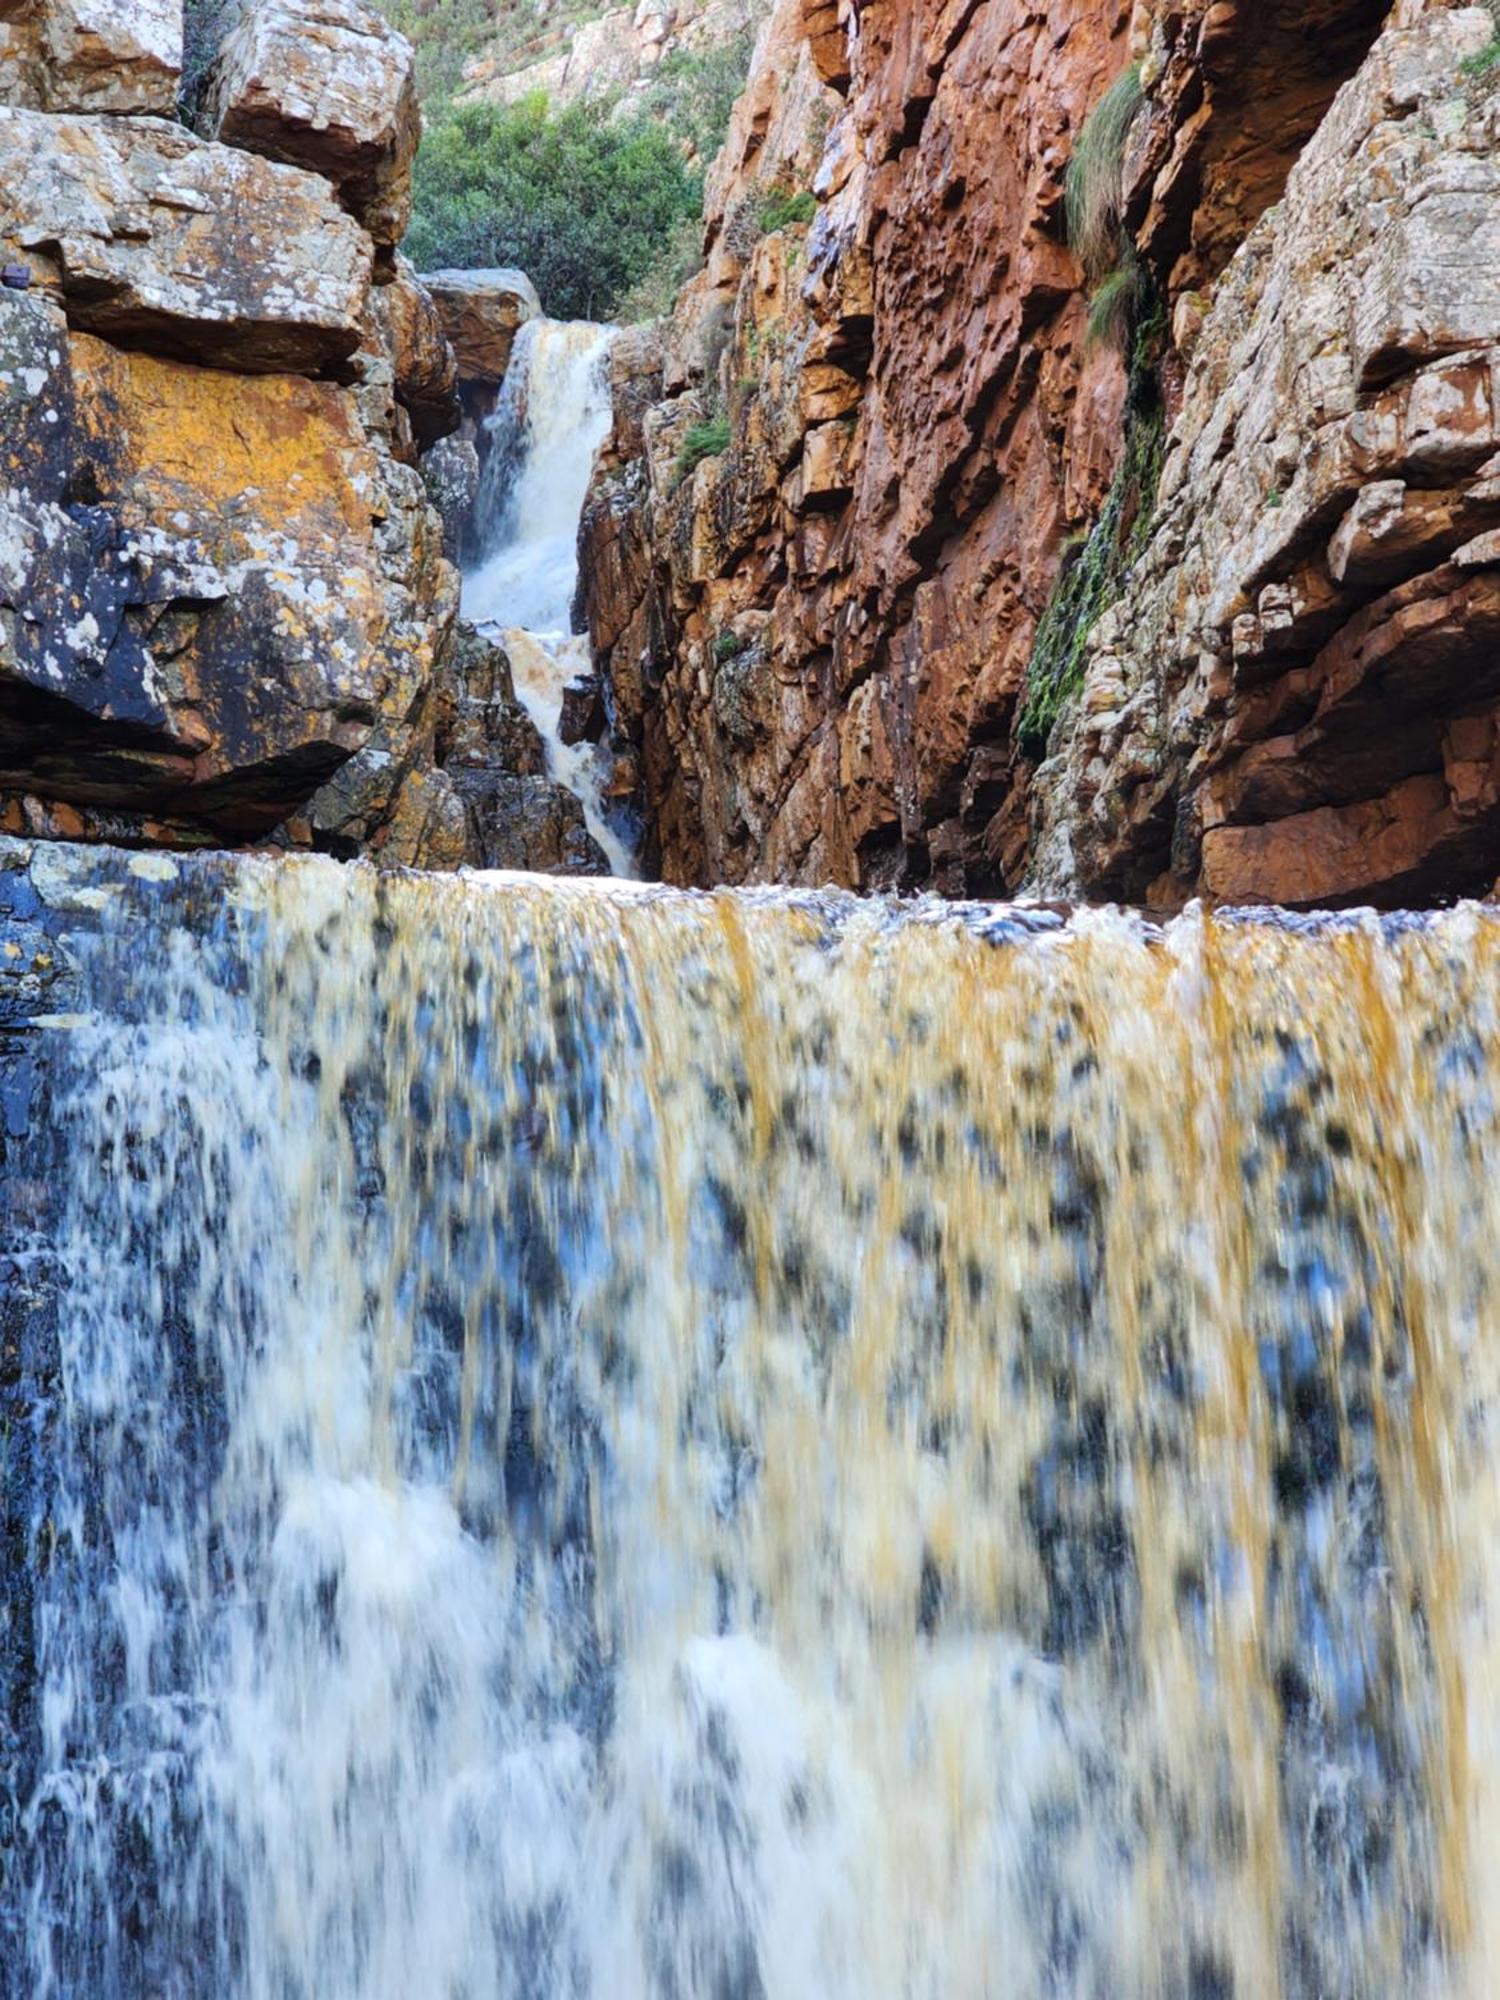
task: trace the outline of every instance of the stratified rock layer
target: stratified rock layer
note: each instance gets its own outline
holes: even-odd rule
[[[213,137],[324,175],[378,244],[390,247],[401,240],[411,215],[411,171],[421,133],[411,45],[361,0],[255,0],[236,21],[219,52],[204,92],[201,120]]]
[[[1411,7],[1382,38],[1298,162],[1280,206],[1261,221],[1220,279],[1195,343],[1162,481],[1156,529],[1123,597],[1093,632],[1082,694],[1060,731],[1034,794],[1034,884],[1052,891],[1179,901],[1191,893],[1298,904],[1420,900],[1490,885],[1500,867],[1500,240],[1500,103],[1473,63],[1495,35],[1488,10]]]
[[[1394,903],[1489,886],[1500,869],[1491,586],[1497,499],[1491,350],[1500,334],[1495,26],[1490,10],[1417,0],[1067,6],[782,0],[710,186],[708,262],[664,330],[616,349],[616,427],[585,518],[586,606],[622,767],[636,768],[665,874],[678,881],[787,879],[1182,902],[1187,896]],[[1066,244],[1063,184],[1088,112],[1133,60],[1142,104],[1101,173],[1117,182],[1116,280],[1135,317],[1088,335],[1084,280]],[[1106,582],[1066,629],[1054,614],[1100,547],[1085,538],[1102,517],[1116,537]]]
[[[239,371],[318,371],[345,362],[357,346],[373,256],[370,238],[344,213],[321,177],[202,140],[167,120],[64,116],[0,107],[0,261],[30,265],[34,278],[61,296],[73,326]]]

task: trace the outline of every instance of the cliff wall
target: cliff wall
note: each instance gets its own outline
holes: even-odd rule
[[[1391,901],[1489,885],[1500,866],[1491,812],[1486,702],[1489,360],[1500,319],[1488,280],[1494,106],[1486,9],[1346,0],[1257,6],[1177,0],[1127,5],[780,0],[710,191],[708,265],[660,334],[620,345],[616,431],[584,522],[585,600],[623,770],[638,784],[668,878],[681,881],[780,879],[1182,901],[1187,895]],[[1069,165],[1099,148],[1101,100],[1119,113],[1089,186],[1104,232],[1067,219]]]

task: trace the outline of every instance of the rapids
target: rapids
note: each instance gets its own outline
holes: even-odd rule
[[[910,2000],[1488,1993],[1500,1938],[1497,1704],[1500,925],[1477,907],[1418,921],[1186,916],[1161,933],[1117,915],[889,906],[798,894],[699,895],[509,878],[392,878],[322,860],[168,860],[7,846],[0,864],[16,990],[0,1039],[6,1146],[0,1394],[0,1992],[9,2000]]]

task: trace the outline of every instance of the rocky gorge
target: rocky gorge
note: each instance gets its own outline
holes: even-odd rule
[[[415,43],[360,0],[0,0],[0,2000],[1489,2000],[1500,1943],[1500,295],[1500,12],[1413,0],[774,0],[706,192],[701,262],[677,259],[708,152],[644,105],[663,79],[745,74],[685,45],[739,0],[397,0]],[[605,259],[670,311],[642,325],[557,317],[556,273],[511,269],[522,217],[535,258]],[[562,54],[568,107],[440,100],[483,35],[502,80]],[[447,215],[484,228],[426,235],[437,157]]]
[[[584,522],[586,610],[622,746],[635,759],[663,873],[676,882],[788,880],[1181,905],[1186,899],[1400,903],[1489,888],[1499,868],[1493,684],[1495,255],[1496,23],[1487,7],[1360,0],[1263,8],[1164,0],[1128,5],[781,0],[709,189],[707,264],[662,332],[633,336],[617,349],[617,422]],[[1070,165],[1088,184],[1096,241],[1068,225]]]

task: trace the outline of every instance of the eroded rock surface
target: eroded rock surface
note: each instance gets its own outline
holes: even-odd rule
[[[680,881],[786,879],[1095,897],[1402,901],[1488,885],[1500,869],[1491,679],[1496,476],[1491,350],[1500,333],[1494,20],[1489,8],[1355,0],[1251,9],[1229,0],[1138,0],[1137,6],[782,0],[710,186],[708,263],[662,331],[616,348],[616,425],[585,519],[586,606],[622,767],[635,768],[665,874]],[[1139,105],[1101,171],[1116,182],[1115,270],[1083,272],[1068,247],[1063,184],[1089,112],[1134,62]],[[1129,307],[1086,331],[1087,290],[1114,285]]]
[[[1280,207],[1264,217],[1220,278],[1196,339],[1163,475],[1156,528],[1128,588],[1091,637],[1083,687],[1035,787],[1033,882],[1066,893],[1313,903],[1414,901],[1490,886],[1500,861],[1500,445],[1500,102],[1472,63],[1495,35],[1487,9],[1407,6],[1345,90],[1295,168]]]
[[[1083,1],[1043,10],[1012,0],[963,7],[878,0],[859,9],[783,0],[766,31],[726,149],[709,181],[709,266],[681,301],[659,350],[623,344],[617,354],[619,423],[586,523],[587,610],[622,732],[639,758],[664,870],[674,880],[789,878],[875,886],[918,880],[965,886],[964,847],[1008,769],[1007,729],[1065,537],[1086,523],[1107,485],[1118,443],[1124,372],[1110,353],[1085,354],[1083,302],[1060,222],[1070,135],[1127,55],[1127,7]],[[727,448],[690,465],[705,430],[717,416],[729,426]]]

